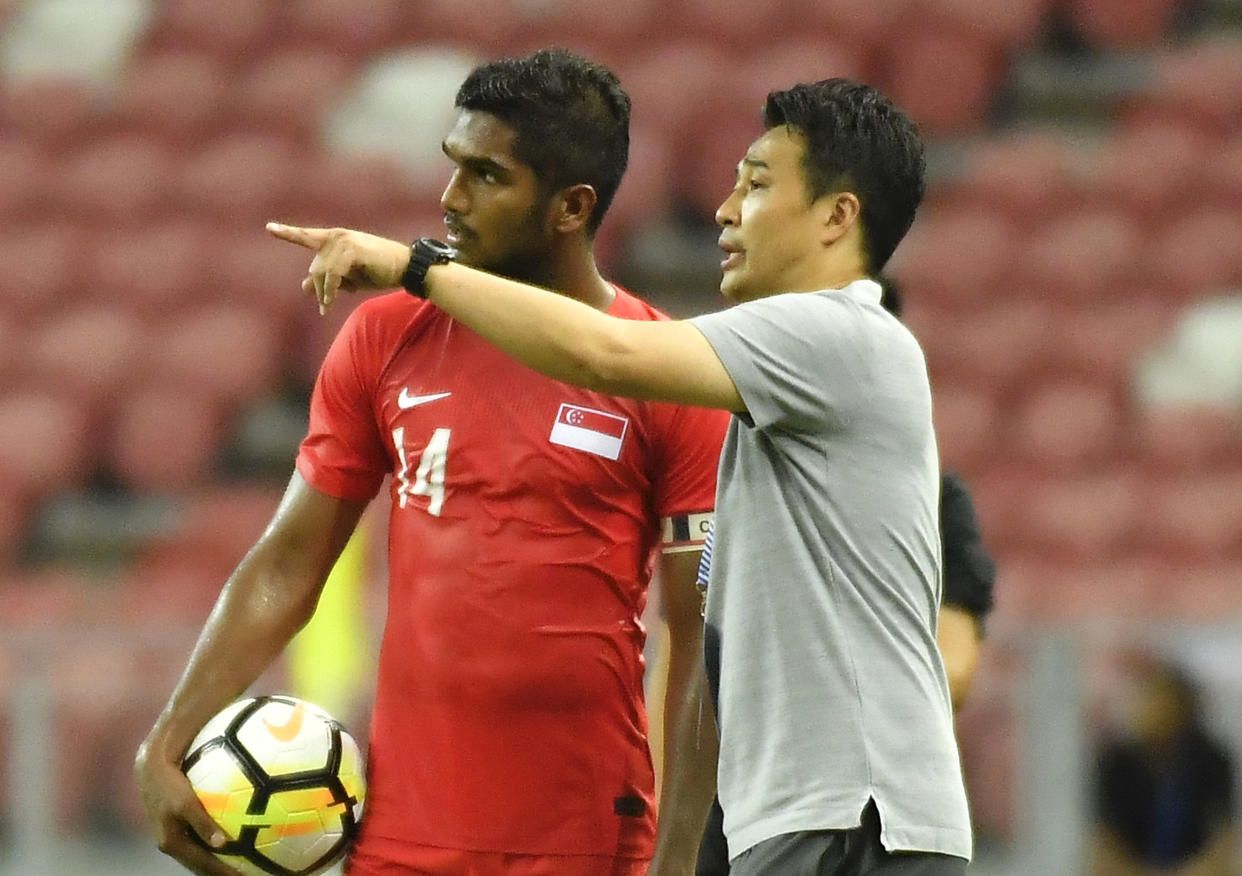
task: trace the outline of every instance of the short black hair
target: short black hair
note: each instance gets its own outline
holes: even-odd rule
[[[455,101],[457,108],[490,113],[515,129],[515,157],[532,168],[547,195],[563,187],[584,183],[594,187],[598,201],[588,221],[588,230],[594,233],[611,203],[628,163],[630,100],[615,74],[606,68],[562,48],[548,48],[520,58],[506,58],[481,65],[470,73],[459,89]]]
[[[901,284],[894,278],[886,274],[881,274],[875,277],[881,288],[881,298],[880,303],[883,308],[899,319],[902,315],[904,307],[904,293]]]
[[[836,191],[851,191],[858,196],[868,273],[878,275],[910,227],[925,191],[924,146],[916,125],[877,89],[842,78],[833,78],[769,93],[762,113],[765,129],[786,126],[802,135],[807,140],[803,166],[810,201]]]

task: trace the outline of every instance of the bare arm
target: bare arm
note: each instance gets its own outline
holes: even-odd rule
[[[971,613],[951,605],[943,605],[941,609],[937,636],[938,644],[946,670],[954,710],[959,709],[970,692],[978,665],[980,653],[980,635],[979,624]]]
[[[698,847],[715,790],[717,743],[715,725],[704,674],[701,605],[701,596],[695,582],[700,555],[699,551],[665,555],[662,572],[663,590],[669,629],[668,678],[663,708],[664,724],[664,759],[656,850],[650,871],[652,875],[694,874]]]
[[[735,385],[705,337],[689,322],[625,320],[607,316],[579,301],[457,264],[434,265],[427,274],[428,298],[447,313],[529,367],[563,382],[623,397],[658,400],[731,411],[746,410]],[[318,297],[322,311],[341,289],[397,287],[410,258],[407,244],[347,229],[296,228],[272,223],[267,229],[279,238],[316,251],[304,288]]]
[[[167,705],[137,752],[134,771],[160,848],[192,871],[201,874],[232,874],[194,841],[191,831],[205,842],[218,846],[224,837],[195,798],[178,765],[189,743],[209,718],[240,695],[260,675],[310,617],[327,576],[363,512],[366,503],[346,502],[316,491],[295,473],[269,526],[226,583]]]

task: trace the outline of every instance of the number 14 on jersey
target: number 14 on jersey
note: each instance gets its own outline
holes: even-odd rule
[[[445,472],[451,432],[449,428],[436,428],[426,445],[419,460],[412,483],[409,477],[409,472],[411,461],[405,445],[405,427],[399,427],[393,430],[392,436],[400,467],[397,474],[398,487],[397,491],[398,507],[407,508],[410,495],[428,496],[427,513],[433,516],[440,516],[445,496]]]

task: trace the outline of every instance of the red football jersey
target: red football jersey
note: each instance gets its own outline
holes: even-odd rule
[[[694,546],[714,504],[716,471],[728,415],[723,412],[615,398],[548,379],[518,363],[429,304],[400,292],[369,299],[352,314],[326,356],[312,399],[309,432],[298,453],[297,470],[315,488],[340,498],[367,500],[390,474],[389,610],[380,657],[369,756],[370,784],[360,844],[369,852],[426,846],[511,853],[650,857],[654,841],[654,784],[643,701],[642,614],[657,549]],[[664,315],[620,289],[608,313],[631,319],[662,319]]]

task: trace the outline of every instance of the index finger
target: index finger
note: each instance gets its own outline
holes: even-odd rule
[[[275,222],[268,222],[265,227],[267,231],[277,238],[315,250],[320,249],[329,239],[330,229],[290,226]]]

